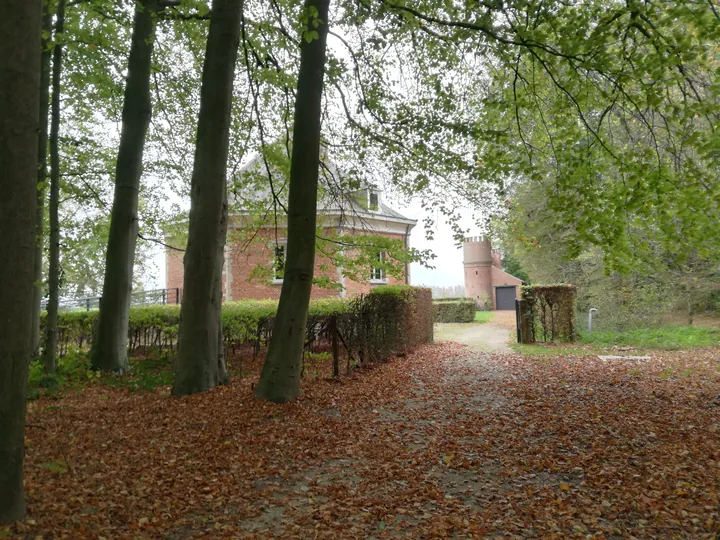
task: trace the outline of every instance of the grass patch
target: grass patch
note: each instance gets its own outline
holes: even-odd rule
[[[28,389],[28,399],[32,400],[41,397],[59,397],[68,389],[81,387],[89,383],[96,382],[116,388],[126,388],[132,391],[153,391],[159,387],[171,385],[173,381],[172,360],[168,352],[153,351],[153,355],[146,358],[130,358],[130,372],[122,375],[102,374],[91,369],[87,352],[73,351],[58,359],[58,364],[55,377],[48,377],[44,374],[41,360],[35,361],[30,365]]]
[[[102,376],[101,381],[104,384],[115,387],[126,388],[132,391],[154,391],[157,387],[171,386],[173,382],[172,359],[167,352],[160,352],[155,356],[150,356],[146,358],[130,358],[130,371],[122,376],[107,374]]]
[[[657,349],[672,350],[720,345],[720,329],[711,327],[679,326],[666,326],[658,328],[644,328],[620,332],[594,332],[583,335],[581,342],[598,347],[629,346],[641,349]]]
[[[720,329],[712,327],[674,326],[666,326],[658,328],[644,328],[621,332],[593,332],[589,334],[582,335],[579,343],[555,343],[519,344],[513,342],[509,345],[515,352],[533,358],[540,359],[549,357],[570,356],[586,356],[602,354],[624,354],[615,350],[616,347],[626,347],[643,350],[674,350],[716,346],[720,346]]]
[[[530,344],[508,343],[511,349],[519,354],[533,358],[540,359],[546,359],[552,357],[577,356],[581,357],[602,354],[603,350],[597,347],[589,345],[560,343],[562,344],[548,344],[544,343]]]
[[[490,321],[492,317],[492,312],[490,311],[475,311],[474,321],[480,323],[486,323]]]

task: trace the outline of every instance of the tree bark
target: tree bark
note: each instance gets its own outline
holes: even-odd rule
[[[114,198],[112,209],[103,288],[97,329],[91,352],[92,369],[121,373],[128,370],[128,326],[136,243],[139,230],[138,217],[138,198],[145,140],[151,115],[150,79],[157,6],[157,0],[139,0],[136,5],[122,116],[122,127],[116,169]]]
[[[306,32],[313,32],[311,42],[302,36],[301,57],[295,108],[288,208],[288,231],[286,261],[278,309],[267,355],[256,391],[256,397],[281,404],[300,395],[300,381],[305,333],[314,269],[319,156],[320,150],[321,108],[328,27],[329,0],[305,0],[305,14],[309,15]],[[317,17],[311,16],[316,11]]]
[[[49,297],[48,299],[44,349],[44,370],[47,375],[55,375],[57,339],[57,331],[59,296],[59,253],[60,245],[59,212],[59,192],[60,188],[59,153],[60,101],[61,78],[63,53],[62,36],[64,30],[65,0],[58,0],[55,28],[55,45],[53,51],[51,115],[50,138],[50,186],[49,217],[50,227],[48,281]]]
[[[222,274],[227,226],[227,195],[226,178],[233,85],[243,4],[242,0],[213,0],[202,81],[196,150],[191,187],[191,202],[188,243],[184,259],[183,295],[178,340],[178,356],[176,361],[173,395],[180,396],[205,391],[228,380],[224,360],[221,313],[222,297]]]
[[[47,179],[48,123],[49,110],[51,57],[50,40],[52,29],[53,14],[47,0],[44,3],[44,9],[42,27],[39,120],[38,153],[37,190],[36,229],[36,245],[34,267],[33,273],[35,282],[33,294],[33,336],[32,341],[33,355],[37,356],[39,352],[40,340],[40,318],[43,287],[42,271],[44,230],[45,183]]]
[[[691,276],[687,276],[686,279],[686,287],[685,285],[686,293],[687,321],[689,326],[692,326],[694,321],[694,291],[692,285],[690,284]]]
[[[0,251],[4,259],[0,266],[0,304],[2,311],[0,318],[0,523],[9,523],[23,517],[26,511],[23,482],[24,440],[27,373],[32,350],[33,305],[32,300],[34,286],[33,271],[35,251],[35,217],[37,201],[37,166],[42,6],[41,0],[4,0],[0,5],[0,137]]]

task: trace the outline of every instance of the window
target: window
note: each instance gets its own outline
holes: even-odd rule
[[[368,193],[368,206],[369,210],[374,211],[379,211],[379,196],[378,192],[370,190]]]
[[[380,282],[384,282],[386,281],[384,269],[379,267],[372,267],[371,270],[370,281],[375,283]],[[377,258],[378,262],[382,263],[384,259],[384,256],[382,252],[377,254]]]
[[[273,280],[276,282],[281,282],[283,279],[285,267],[286,248],[285,244],[276,244],[274,250],[273,273]]]

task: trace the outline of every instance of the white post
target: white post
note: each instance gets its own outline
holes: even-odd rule
[[[590,308],[589,312],[588,313],[588,332],[589,334],[592,330],[592,324],[593,314],[597,312],[597,308]]]

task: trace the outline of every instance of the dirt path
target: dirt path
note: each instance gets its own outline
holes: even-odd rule
[[[56,400],[39,399],[31,404],[28,421],[43,430],[28,429],[26,468],[30,520],[1,533],[11,537],[212,538],[711,538],[718,530],[720,421],[713,400],[720,392],[720,352],[714,348],[686,354],[658,354],[651,363],[611,364],[592,358],[563,357],[539,362],[509,353],[483,352],[450,342],[422,346],[407,356],[357,372],[342,381],[322,380],[306,386],[300,399],[280,407],[255,400],[252,379],[234,378],[231,385],[182,399],[172,399],[165,393],[132,393],[94,384]]]
[[[491,321],[486,323],[436,323],[434,330],[436,341],[450,341],[463,344],[473,351],[482,352],[511,352],[507,344],[510,340],[515,341],[512,332],[514,328],[514,312],[494,312]]]

